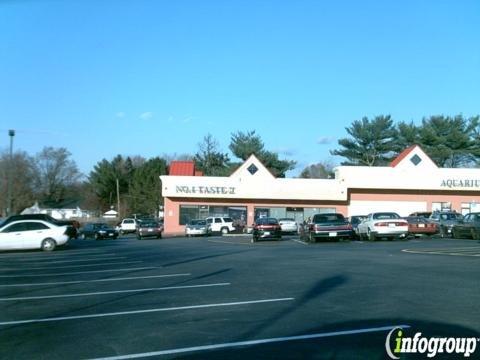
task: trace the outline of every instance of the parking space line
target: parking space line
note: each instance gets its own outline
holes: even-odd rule
[[[252,245],[250,241],[248,242],[238,242],[217,240],[210,240],[209,238],[208,242],[217,243],[231,244],[236,245]]]
[[[227,286],[231,283],[214,283],[212,284],[189,285],[152,288],[136,289],[124,290],[97,292],[86,293],[68,294],[56,295],[42,296],[20,297],[0,298],[0,301],[4,302],[8,301],[31,300],[40,300],[45,299],[64,298],[75,297],[92,296],[96,296],[113,294],[130,293],[145,293],[150,292],[170,290],[186,289],[203,288],[210,287]]]
[[[84,271],[80,272],[58,273],[35,274],[12,275],[0,275],[0,278],[9,278],[30,277],[34,277],[57,276],[64,276],[81,274],[96,273],[110,272],[131,271],[143,270],[156,269],[160,267],[158,266],[156,267],[148,267],[130,268],[114,269],[102,270]]]
[[[407,325],[399,325],[395,326],[390,326],[352,330],[341,331],[293,336],[244,341],[207,345],[173,349],[142,353],[124,355],[120,355],[108,357],[96,358],[91,360],[125,360],[155,356],[168,355],[191,352],[208,351],[229,348],[248,346],[294,341],[307,340],[332,337],[354,335],[371,333],[376,332],[386,332],[395,329],[405,329],[411,327]]]
[[[163,278],[176,277],[191,276],[191,273],[179,273],[177,274],[170,274],[158,275],[135,277],[111,278],[104,279],[84,280],[57,282],[32,283],[12,284],[0,284],[0,287],[7,287],[38,286],[61,285],[80,284],[85,283],[108,282],[118,281],[137,280],[146,279]]]
[[[165,308],[159,308],[140,310],[107,313],[60,317],[44,318],[24,320],[17,320],[0,322],[0,326],[11,325],[29,324],[33,323],[54,322],[58,321],[82,319],[95,318],[119,316],[151,313],[172,311],[189,310],[209,308],[227,307],[236,306],[256,304],[267,303],[291,301],[295,298],[278,298],[276,299],[267,299],[244,301],[224,303],[219,303],[196,305],[185,306]]]
[[[43,261],[36,260],[30,261],[20,261],[16,263],[12,262],[8,263],[8,265],[22,264],[23,265],[27,264],[30,265],[40,265],[45,263],[50,264],[60,264],[65,263],[82,262],[108,260],[113,260],[124,259],[127,257],[123,256],[122,257],[118,256],[113,256],[107,257],[101,256],[103,257],[91,257],[79,259],[69,260],[63,260],[53,261],[48,259],[44,259]],[[2,262],[1,259],[0,262]],[[2,263],[5,264],[5,262]]]
[[[301,240],[293,239],[293,241],[304,245],[308,246],[309,244]]]
[[[45,266],[43,267],[28,267],[27,269],[9,268],[5,268],[1,270],[4,271],[20,271],[41,270],[62,269],[73,268],[102,266],[115,265],[133,264],[137,263],[141,263],[144,261],[125,261],[123,262],[114,262],[112,263],[104,262],[96,264],[89,264],[73,265],[69,265],[54,267]]]
[[[475,252],[479,252],[474,254],[466,253],[459,253],[455,252],[455,249],[452,249],[453,252],[432,251],[426,250],[415,250],[405,249],[401,252],[416,254],[424,254],[431,255],[429,254],[437,255],[458,256],[476,257],[480,257],[480,252],[479,250],[475,250]]]

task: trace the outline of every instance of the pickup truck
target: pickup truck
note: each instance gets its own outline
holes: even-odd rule
[[[137,228],[137,223],[136,219],[132,218],[125,218],[117,225],[116,229],[120,234],[135,233]]]

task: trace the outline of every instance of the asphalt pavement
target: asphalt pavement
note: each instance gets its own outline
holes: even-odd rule
[[[288,236],[279,241],[271,240],[253,243],[246,236],[179,238],[138,240],[132,236],[111,240],[74,240],[66,247],[50,253],[36,251],[0,252],[0,359],[92,359],[109,358],[126,359],[141,358],[226,359],[388,359],[385,342],[390,330],[400,327],[407,335],[419,332],[428,337],[480,337],[480,282],[480,241],[430,238],[405,241],[302,243],[296,236]],[[470,358],[480,358],[480,346]],[[427,358],[410,354],[401,358]]]

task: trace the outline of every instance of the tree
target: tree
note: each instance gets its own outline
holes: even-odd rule
[[[397,147],[396,151],[399,153],[405,149],[412,145],[421,143],[420,136],[420,127],[417,127],[413,122],[409,123],[401,122],[397,125],[398,134],[395,142]]]
[[[395,157],[398,146],[396,143],[397,132],[390,115],[384,116],[380,115],[371,120],[365,117],[360,120],[353,121],[352,126],[345,128],[350,137],[341,139],[337,142],[343,148],[331,151],[331,155],[344,156],[347,160],[341,164],[345,165],[355,165],[378,166],[386,165]]]
[[[480,157],[480,147],[477,136],[478,122],[478,116],[467,119],[460,115],[451,117],[440,115],[422,119],[422,127],[419,129],[421,146],[437,165],[441,167],[457,167],[473,165]]]
[[[310,165],[303,169],[298,178],[315,179],[326,179],[335,177],[334,170],[334,164],[327,162],[322,162]]]
[[[8,192],[8,172],[11,171],[11,179],[15,179],[11,183],[12,204],[11,213],[16,214],[20,212],[27,207],[32,206],[35,200],[35,185],[33,180],[35,177],[34,159],[25,152],[20,151],[13,153],[12,160],[10,163],[10,155],[8,151],[0,153],[0,193],[4,195],[0,197],[0,207],[2,215],[6,215],[7,202],[8,200],[6,195]]]
[[[66,148],[60,148],[46,147],[35,156],[35,162],[36,188],[41,201],[57,202],[64,199],[67,188],[72,185],[78,182],[82,176],[77,167],[75,161],[71,159],[71,154]]]
[[[227,176],[229,169],[229,158],[227,154],[221,153],[218,149],[219,145],[217,140],[215,140],[211,134],[208,134],[204,137],[202,142],[198,144],[199,149],[194,158],[196,165],[198,169],[203,171],[206,176]]]
[[[117,178],[119,183],[119,191],[121,195],[128,194],[134,167],[130,158],[124,158],[122,155],[118,155],[110,161],[104,159],[95,165],[89,176],[89,181],[101,201],[104,210],[109,209],[112,205],[116,203],[117,185]]]
[[[142,166],[135,169],[132,179],[128,195],[127,194],[130,211],[134,213],[154,215],[158,214],[159,206],[163,205],[162,190],[160,175],[167,175],[167,164],[165,160],[158,157],[147,160]]]
[[[231,135],[231,141],[229,148],[236,157],[244,161],[251,155],[254,154],[272,173],[275,177],[285,177],[286,172],[295,168],[296,162],[288,160],[280,160],[277,153],[265,150],[264,148],[264,144],[259,135],[256,134],[255,131],[250,131],[246,133],[239,131]]]

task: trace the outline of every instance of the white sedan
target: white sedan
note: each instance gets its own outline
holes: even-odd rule
[[[378,212],[369,214],[366,219],[359,224],[357,229],[360,239],[367,239],[373,241],[378,238],[405,238],[408,234],[408,222],[400,217],[397,213],[391,212]]]
[[[281,231],[285,233],[297,233],[298,231],[298,225],[296,221],[292,218],[281,218],[283,219],[279,219],[278,221],[281,227]]]
[[[11,222],[0,228],[0,250],[41,249],[45,251],[52,251],[58,246],[66,244],[69,239],[68,230],[68,226],[58,226],[48,222],[40,220],[21,220]]]

